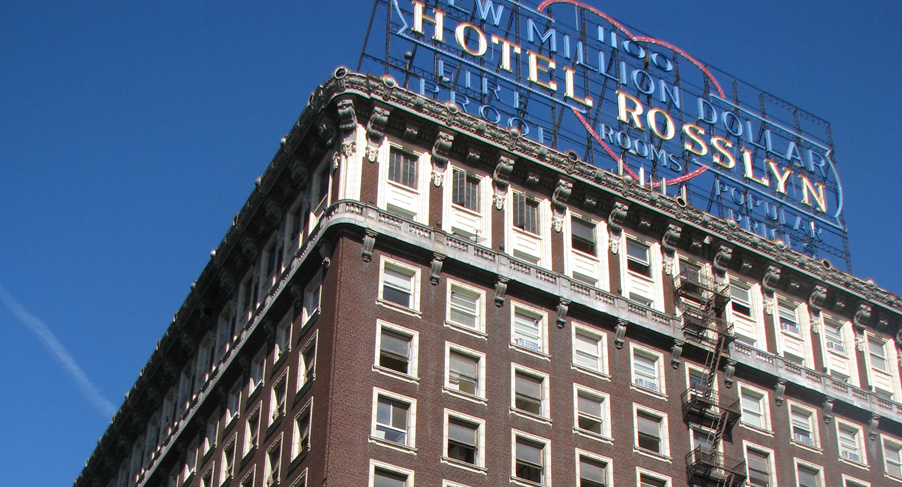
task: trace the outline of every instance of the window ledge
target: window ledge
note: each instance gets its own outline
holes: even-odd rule
[[[740,420],[739,425],[743,428],[757,433],[765,436],[773,438],[774,434],[772,430],[765,429],[744,423]]]
[[[374,364],[372,368],[373,371],[383,375],[396,378],[402,380],[406,382],[417,384],[419,383],[419,378],[417,377],[406,374],[378,365]]]
[[[240,465],[242,469],[249,460],[253,457],[257,449],[257,444],[251,446],[244,454],[241,459]]]
[[[856,462],[852,460],[847,459],[841,456],[838,457],[839,462],[868,471],[870,466],[866,462]]]
[[[630,389],[637,392],[666,401],[668,400],[668,395],[658,392],[645,388],[637,386],[634,382],[630,382]]]
[[[470,209],[463,206],[459,204],[452,202],[451,207],[454,210],[463,212],[475,217],[482,218],[483,216],[482,212],[475,210]]]
[[[479,339],[486,340],[488,335],[485,332],[457,324],[453,322],[447,320],[443,323],[446,328],[452,329]]]
[[[277,372],[279,371],[279,367],[284,363],[288,356],[291,351],[291,347],[287,345],[287,349],[281,352],[277,358],[275,358],[272,367],[271,377]]]
[[[664,454],[658,453],[638,447],[634,446],[633,448],[633,452],[644,456],[662,461],[669,463],[672,463],[672,457]]]
[[[545,424],[549,426],[553,425],[552,424],[552,420],[550,418],[538,415],[511,407],[509,412],[514,415],[528,419],[536,422]]]
[[[240,417],[240,407],[239,411],[234,414],[231,418],[227,420],[225,425],[223,429],[223,437],[237,424]]]
[[[443,393],[452,396],[456,397],[475,403],[485,405],[487,404],[487,399],[483,397],[473,395],[458,391],[447,386],[443,387]]]
[[[509,345],[509,349],[518,351],[538,358],[549,362],[551,358],[549,354],[540,351],[536,351],[517,345],[512,342]]]
[[[823,449],[817,444],[813,445],[809,445],[805,443],[797,441],[793,439],[790,439],[790,442],[797,447],[813,452],[817,454],[823,454]]]
[[[312,384],[315,379],[315,377],[306,381],[296,392],[294,398],[294,406],[298,403],[302,397],[304,397],[309,390],[312,386]]]
[[[487,475],[487,468],[476,465],[470,464],[463,461],[454,459],[446,456],[442,456],[441,461],[442,463],[483,475]]]
[[[393,302],[383,299],[379,298],[376,300],[376,304],[383,307],[394,310],[407,315],[412,316],[419,318],[422,318],[422,312],[413,308],[403,306]]]
[[[411,447],[406,445],[402,445],[397,443],[382,439],[371,435],[369,438],[369,442],[402,452],[414,455],[416,455],[417,451],[416,447]]]
[[[321,314],[321,309],[317,308],[305,321],[301,327],[298,337],[297,343],[299,343],[303,338],[307,330],[316,322],[318,318]]]
[[[247,401],[250,405],[253,401],[263,388],[265,381],[261,380],[253,389],[251,389],[248,395]]]
[[[526,487],[545,487],[549,485],[544,483],[537,483],[533,482],[513,476],[510,477],[510,482],[514,484]]]
[[[573,428],[573,433],[577,435],[604,443],[609,444],[614,444],[614,439],[611,437],[596,433],[576,427]]]
[[[302,463],[309,453],[310,449],[309,444],[304,450],[300,452],[293,458],[289,464],[287,472],[288,476]]]
[[[611,381],[611,377],[608,373],[591,369],[586,367],[581,366],[577,364],[571,363],[571,369],[591,376],[609,382]]]
[[[892,480],[896,482],[902,483],[902,478],[889,474],[884,471],[884,478],[886,478]]]

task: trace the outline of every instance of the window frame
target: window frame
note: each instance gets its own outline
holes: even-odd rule
[[[666,413],[637,404],[633,402],[633,428],[634,444],[633,451],[637,453],[650,455],[657,458],[661,458],[670,459],[670,452],[669,431],[668,417]],[[639,418],[640,414],[657,420],[659,449],[656,451],[640,446],[640,437]]]
[[[758,454],[766,457],[765,461],[767,468],[767,487],[772,487],[776,485],[775,478],[776,472],[775,455],[774,450],[743,440],[743,448],[744,458],[746,462],[746,468],[747,478],[746,483],[751,487],[756,487],[747,480],[751,478],[750,470],[749,453],[750,450]]]
[[[445,408],[443,416],[443,438],[442,461],[457,466],[462,466],[466,468],[475,468],[485,472],[485,451],[486,447],[485,436],[485,420],[453,410]],[[463,460],[452,458],[449,454],[449,443],[452,441],[450,437],[450,422],[454,420],[476,426],[474,433],[476,442],[474,456],[474,463],[470,463]]]
[[[587,372],[593,375],[599,375],[609,380],[607,337],[607,333],[601,330],[597,330],[577,323],[572,323],[571,330],[572,354],[571,363],[574,369],[583,372]],[[595,339],[597,356],[595,360],[597,367],[593,368],[578,362],[578,358],[581,354],[578,348],[578,336],[582,336],[588,339]],[[586,355],[584,351],[581,355]]]
[[[245,423],[245,432],[243,439],[242,459],[246,458],[260,447],[262,416],[262,400],[255,405],[247,416]],[[252,422],[256,422],[256,426],[252,426]]]
[[[292,348],[293,319],[294,314],[293,310],[289,310],[279,322],[276,327],[274,335],[273,358],[273,363],[277,364],[286,357],[288,356]]]
[[[298,377],[296,393],[301,391],[308,383],[313,383],[316,378],[316,369],[318,341],[318,330],[316,330],[308,340],[304,344],[301,348],[298,354]],[[312,361],[308,359],[307,354],[311,349],[313,352]]]
[[[229,480],[235,478],[237,455],[238,450],[237,437],[237,432],[232,434],[231,438],[224,442],[225,444],[222,453],[220,466],[219,485],[225,484]],[[231,456],[228,452],[231,447]]]
[[[302,307],[301,319],[302,327],[305,328],[321,314],[322,298],[322,271],[316,273],[309,283],[305,286]],[[315,296],[315,300],[310,298]]]
[[[418,356],[419,332],[399,325],[381,320],[377,320],[375,351],[374,370],[396,377],[402,377],[411,380],[418,380]],[[407,372],[402,372],[383,365],[381,365],[383,331],[387,331],[391,334],[408,338],[408,351]]]
[[[867,452],[867,447],[864,435],[864,429],[859,425],[836,418],[836,432],[838,459],[842,462],[850,462],[856,465],[868,465]],[[844,446],[843,435],[843,430],[850,431],[854,434],[853,439],[856,445],[856,452],[852,452]],[[850,455],[846,455],[847,450],[853,455],[859,456],[857,460]]]
[[[529,485],[537,485],[548,486],[552,485],[552,469],[551,440],[522,431],[515,429],[511,429],[511,480],[518,483],[526,482]],[[540,482],[536,482],[517,475],[517,465],[519,461],[517,454],[518,439],[522,439],[526,443],[530,443],[541,446],[541,458],[543,463],[540,466],[542,478]]]
[[[610,486],[614,485],[613,480],[613,460],[608,457],[602,456],[592,452],[578,448],[575,448],[575,476],[578,487],[582,487],[582,464],[581,459],[584,457],[592,461],[604,464],[604,474],[605,480],[602,485],[606,486]]]
[[[574,383],[573,386],[573,408],[574,420],[573,429],[578,433],[588,435],[597,439],[612,440],[610,396],[606,393],[583,385]],[[583,413],[580,407],[580,397],[585,397],[592,396],[597,399],[600,406],[600,416],[595,416],[590,413]],[[593,431],[580,426],[580,419],[584,415],[592,419],[600,419],[600,432]]]
[[[378,294],[377,303],[396,309],[414,313],[419,316],[420,310],[420,291],[421,271],[419,267],[414,267],[393,259],[388,258],[384,256],[380,258],[380,268]],[[386,268],[393,272],[407,277],[410,284],[409,297],[407,306],[384,297],[384,293],[386,285]]]
[[[738,387],[738,393],[740,401],[740,417],[739,422],[741,426],[746,427],[758,432],[764,432],[768,434],[773,434],[771,423],[769,403],[769,392],[765,390],[756,388],[747,384],[740,383]],[[743,420],[745,410],[744,391],[748,391],[750,395],[758,397],[757,402],[761,410],[760,414],[762,425],[751,424],[747,421]]]
[[[631,373],[630,388],[643,393],[650,394],[656,397],[666,397],[666,388],[664,362],[663,354],[648,348],[637,345],[634,343],[630,343],[630,359]],[[645,359],[652,361],[655,373],[653,380],[655,389],[652,389],[645,381],[651,380],[649,375],[639,370],[636,365],[637,363],[636,359],[637,355]],[[642,380],[644,385],[639,385]]]
[[[369,464],[368,487],[374,487],[377,469],[400,476],[404,476],[405,478],[403,487],[414,487],[415,471],[390,464],[381,461],[370,459]]]
[[[883,460],[884,476],[898,481],[902,481],[902,440],[890,437],[884,434],[881,434],[881,453]],[[886,453],[888,448],[891,448],[895,450],[895,458],[890,459]],[[895,466],[894,470],[898,470],[900,474],[890,473],[888,466],[891,462]]]
[[[451,203],[459,209],[471,212],[479,215],[481,211],[481,186],[482,178],[470,171],[451,166]],[[463,182],[463,188],[459,192],[458,183]],[[461,191],[463,194],[463,201],[458,201]],[[475,208],[470,205],[475,205]]]
[[[824,470],[823,466],[808,462],[797,458],[793,458],[793,470],[795,475],[796,485],[799,487],[808,487],[806,486],[802,486],[800,478],[800,469],[807,469],[815,472],[816,485],[811,487],[825,487],[825,483]]]
[[[486,399],[486,358],[485,353],[474,350],[455,343],[446,341],[445,344],[445,371],[444,384],[445,390],[453,394],[462,396],[469,399],[477,399],[484,403]],[[472,358],[476,360],[476,390],[474,394],[471,394],[454,387],[451,380],[451,354],[454,353]]]
[[[548,316],[545,311],[516,302],[512,302],[510,318],[511,334],[510,342],[513,349],[543,356],[548,356]],[[518,315],[532,320],[536,327],[537,339],[523,334],[518,331]],[[533,348],[527,343],[536,343],[538,348]]]
[[[819,431],[819,423],[816,409],[802,405],[793,401],[789,400],[787,410],[789,418],[790,438],[790,442],[798,446],[819,451],[821,451],[821,445]],[[806,422],[810,437],[810,444],[802,439],[802,435],[796,432],[796,416],[803,417]]]
[[[269,422],[266,424],[270,427],[289,414],[288,413],[288,368],[285,369],[278,379],[274,380],[271,389],[269,408]],[[281,402],[280,399],[280,389],[281,391]]]
[[[550,395],[549,374],[514,363],[511,363],[511,397],[510,410],[525,417],[547,421],[550,420]],[[539,381],[539,388],[540,396],[538,399],[540,412],[536,413],[517,407],[517,378],[518,374]]]
[[[266,449],[266,453],[264,459],[264,486],[276,485],[280,482],[280,478],[284,472],[282,461],[283,433],[280,433],[269,445]],[[273,461],[273,453],[277,453],[277,461]]]
[[[295,416],[292,427],[292,437],[290,457],[291,462],[293,462],[302,455],[306,455],[311,450],[312,444],[312,440],[313,398],[310,398],[298,412]],[[306,440],[304,440],[301,434],[303,430],[303,423],[306,418]]]
[[[373,391],[371,424],[370,437],[371,441],[381,445],[408,451],[416,449],[416,399],[411,397],[404,396],[381,388],[374,388]],[[385,397],[387,400],[407,405],[406,431],[405,443],[400,443],[384,438],[384,434],[380,434],[378,416],[378,408],[380,397]],[[389,423],[388,427],[392,429],[397,429]]]
[[[485,291],[472,287],[451,279],[447,279],[448,283],[446,289],[446,303],[445,324],[459,330],[485,336],[485,329],[486,314],[485,309],[486,299],[486,295]],[[475,304],[476,310],[475,317],[476,327],[470,327],[463,323],[456,321],[452,318],[452,309],[454,305],[452,297],[455,292],[465,295],[475,296],[476,300]]]
[[[672,487],[672,480],[669,476],[637,466],[636,469],[636,487],[643,487],[648,484],[643,484],[643,477],[648,477],[652,480],[655,481],[664,487]]]

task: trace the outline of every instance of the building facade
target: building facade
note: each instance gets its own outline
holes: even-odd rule
[[[75,487],[366,486],[442,487],[533,486],[626,487],[727,486],[872,487],[902,484],[902,392],[899,362],[902,299],[876,286],[690,206],[680,197],[671,197],[552,149],[401,87],[391,78],[360,75],[340,67],[315,93],[199,278],[76,482]]]

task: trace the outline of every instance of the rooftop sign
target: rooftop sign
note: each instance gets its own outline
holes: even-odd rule
[[[363,51],[364,70],[382,69],[406,87],[428,97],[457,104],[461,111],[503,127],[516,127],[525,136],[562,151],[572,151],[598,168],[633,177],[641,184],[673,196],[681,193],[689,204],[720,217],[733,219],[741,226],[765,238],[784,241],[789,247],[815,257],[837,257],[850,267],[847,236],[842,214],[842,191],[834,160],[830,124],[705,64],[674,45],[628,28],[593,5],[576,0],[545,0],[538,5],[504,0],[378,0],[375,12],[386,28],[384,39],[371,34]]]

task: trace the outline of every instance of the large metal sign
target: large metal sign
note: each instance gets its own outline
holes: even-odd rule
[[[592,5],[576,0],[546,0],[538,4],[500,0],[376,0],[372,28],[362,54],[360,69],[392,75],[400,84],[431,98],[455,103],[462,111],[503,127],[517,127],[523,135],[562,151],[572,150],[594,166],[636,179],[639,183],[670,195],[682,194],[691,205],[720,217],[734,219],[739,225],[765,238],[783,241],[787,246],[816,258],[836,257],[852,271],[842,208],[842,191],[834,160],[830,124],[707,65],[676,46],[633,30],[606,15],[596,1]]]

